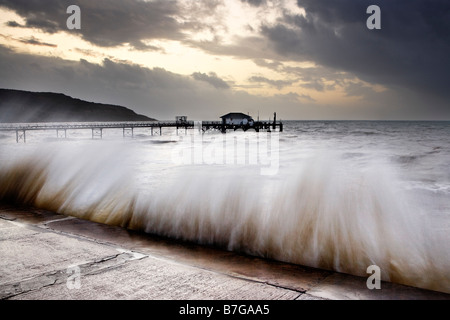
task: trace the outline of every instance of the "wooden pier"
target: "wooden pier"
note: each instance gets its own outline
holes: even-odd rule
[[[253,130],[257,132],[264,131],[269,132],[277,130],[283,132],[283,126],[282,122],[274,120],[275,121],[256,121],[251,124],[227,124],[222,121],[157,121],[135,122],[93,122],[73,123],[69,122],[61,123],[28,123],[0,124],[0,132],[16,132],[16,142],[26,142],[26,135],[27,131],[54,131],[57,138],[67,138],[67,130],[91,130],[92,134],[92,139],[102,139],[104,134],[104,129],[123,129],[123,137],[134,137],[134,130],[137,128],[150,128],[150,135],[158,134],[162,135],[162,128],[176,128],[176,134],[182,128],[187,135],[187,130],[197,128],[203,132],[211,130],[217,130],[225,134],[229,130],[241,130],[245,131],[249,130]]]

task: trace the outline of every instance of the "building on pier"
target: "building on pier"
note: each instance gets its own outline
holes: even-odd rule
[[[250,116],[243,113],[234,112],[226,114],[220,117],[222,120],[222,124],[226,125],[249,126],[253,126],[254,122],[253,118]]]

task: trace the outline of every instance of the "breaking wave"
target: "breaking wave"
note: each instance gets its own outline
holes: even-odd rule
[[[43,146],[19,157],[6,158],[0,168],[0,201],[29,205],[90,220],[204,244],[211,244],[228,249],[287,262],[332,270],[367,277],[366,268],[374,264],[380,266],[383,280],[450,293],[450,254],[430,225],[428,216],[411,196],[402,191],[397,181],[395,170],[386,166],[368,165],[361,168],[349,166],[345,159],[335,157],[330,153],[322,154],[300,161],[273,178],[264,177],[245,167],[227,166],[185,166],[169,168],[164,180],[158,174],[158,170],[142,171],[146,164],[138,155],[143,145],[138,148],[121,145],[119,150],[114,144],[103,142],[98,144]]]

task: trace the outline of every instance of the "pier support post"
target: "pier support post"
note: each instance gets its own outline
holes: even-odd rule
[[[23,139],[24,143],[26,143],[26,130],[16,130],[16,141],[17,143],[21,140]]]
[[[95,137],[100,137],[98,138],[102,139],[102,132],[103,128],[92,128],[92,139],[95,139]]]
[[[272,127],[275,132],[276,126],[276,112],[274,112],[274,114],[273,127]]]
[[[67,129],[56,129],[56,134],[57,138],[65,138],[63,139],[67,138]],[[60,134],[60,132],[63,132],[63,134]]]
[[[126,138],[124,137],[129,137],[134,138],[134,129],[133,127],[129,128],[125,128],[124,126],[123,131],[123,137]]]

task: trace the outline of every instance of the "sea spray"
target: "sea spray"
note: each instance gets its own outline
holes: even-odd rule
[[[0,169],[0,200],[29,205],[91,220],[199,243],[216,245],[228,249],[289,262],[365,276],[367,266],[374,264],[380,266],[383,280],[386,280],[450,293],[450,276],[447,271],[450,265],[449,250],[446,243],[439,242],[428,222],[430,218],[426,210],[409,192],[404,192],[396,167],[376,161],[355,162],[353,157],[342,157],[339,152],[309,150],[307,155],[283,164],[278,175],[268,177],[260,175],[258,169],[242,165],[192,165],[174,166],[162,164],[161,160],[170,153],[170,146],[148,144],[139,142],[90,141],[85,143],[49,143],[4,157]],[[155,162],[154,153],[162,157]]]
[[[285,180],[266,181],[255,175],[246,175],[244,170],[230,168],[227,177],[223,178],[223,172],[202,168],[195,174],[195,170],[179,172],[179,181],[160,190],[151,197],[139,200],[130,226],[137,229],[145,227],[145,231],[186,240],[218,245],[234,250],[294,263],[365,276],[368,265],[376,264],[381,268],[383,280],[449,291],[449,280],[446,269],[450,262],[447,248],[440,245],[428,225],[427,217],[398,186],[393,172],[377,166],[366,168],[362,171],[347,166],[329,154],[325,157],[322,153],[318,158],[310,159]]]
[[[26,152],[15,158],[4,159],[0,171],[0,199],[4,202],[29,205],[44,209],[105,223],[111,220],[120,220],[119,226],[127,226],[127,213],[132,214],[129,209],[133,207],[134,198],[128,169],[125,164],[124,159],[127,154],[125,145],[119,147],[123,150],[118,153],[118,144],[105,143],[96,145],[77,145],[45,144]],[[116,215],[120,215],[120,219],[114,219]]]

